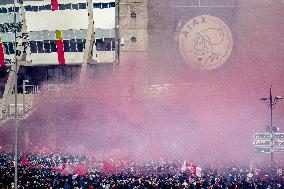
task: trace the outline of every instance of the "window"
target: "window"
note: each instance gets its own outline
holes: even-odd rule
[[[84,47],[83,40],[81,39],[77,39],[77,46],[78,52],[83,52]]]
[[[30,41],[31,54],[32,53],[37,53],[37,46],[36,41]]]
[[[79,5],[79,9],[86,9],[86,3],[78,3]]]
[[[45,40],[43,43],[44,43],[44,53],[51,53],[51,49],[50,42]]]
[[[53,39],[52,41],[50,41],[51,52],[57,52],[56,43]]]
[[[9,49],[10,54],[14,54],[15,53],[14,48],[14,44],[12,43],[8,43]]]
[[[96,49],[99,51],[110,51],[115,49],[115,39],[113,38],[104,38],[104,40],[102,39],[96,39]]]
[[[93,3],[93,7],[96,8],[101,8],[101,3]]]
[[[101,3],[102,6],[101,7],[102,9],[107,8],[108,8],[108,3]]]
[[[68,40],[63,40],[64,50],[64,52],[70,52],[71,50],[70,45],[70,41]]]
[[[79,5],[77,4],[72,4],[72,9],[78,10],[79,9]]]
[[[77,52],[76,41],[75,39],[71,39],[70,42],[70,46],[71,52]]]
[[[31,7],[32,11],[37,12],[39,9],[39,7],[37,6],[33,6]]]
[[[45,6],[43,5],[44,6],[39,6],[39,11],[45,10]]]
[[[59,4],[59,10],[65,10],[65,4]]]
[[[52,9],[51,5],[44,5],[46,11],[47,10],[52,10]]]
[[[67,4],[65,4],[65,9],[71,9],[71,3]]]
[[[2,13],[8,13],[8,9],[6,8],[2,8]]]
[[[26,7],[25,5],[25,10],[28,11],[32,11],[32,6],[31,5],[27,5]]]
[[[135,12],[131,12],[131,18],[136,18],[136,13]]]
[[[37,47],[38,53],[44,53],[44,48],[43,41],[37,41]]]
[[[131,42],[135,43],[137,41],[136,37],[131,37]]]
[[[110,2],[109,5],[109,7],[115,7],[115,2]]]
[[[8,43],[3,43],[4,50],[4,54],[10,55],[8,54],[10,54],[9,51],[9,47]]]
[[[14,12],[13,7],[9,7],[8,10],[8,12],[12,12],[10,13]]]

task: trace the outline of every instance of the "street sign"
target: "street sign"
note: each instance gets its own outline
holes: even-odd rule
[[[255,152],[258,153],[270,153],[270,147],[255,147]]]
[[[283,146],[284,148],[284,140],[275,140],[274,142],[274,146],[278,146],[282,147]]]
[[[270,139],[271,139],[271,134],[269,133],[254,133],[253,139],[263,140]]]
[[[270,146],[271,145],[271,141],[269,140],[253,140],[253,145],[256,146]]]
[[[275,133],[274,136],[275,139],[283,139],[284,141],[284,133]]]
[[[275,147],[274,150],[275,153],[284,153],[284,147]]]

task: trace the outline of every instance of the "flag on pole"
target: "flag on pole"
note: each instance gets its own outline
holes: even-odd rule
[[[191,163],[187,163],[185,160],[181,168],[182,173],[183,172],[192,173],[190,174],[196,175],[197,167],[196,165]]]

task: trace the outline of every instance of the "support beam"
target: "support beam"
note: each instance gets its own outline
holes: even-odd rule
[[[80,83],[83,83],[86,77],[88,63],[89,63],[92,57],[93,46],[94,42],[94,29],[93,12],[93,4],[92,0],[87,0],[88,21],[88,28],[85,47],[83,58],[83,62],[81,67],[80,78]]]

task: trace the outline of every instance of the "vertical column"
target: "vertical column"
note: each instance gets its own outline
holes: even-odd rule
[[[93,1],[91,0],[87,0],[88,19],[88,28],[87,32],[85,48],[83,57],[83,61],[80,72],[80,82],[82,82],[84,81],[87,70],[87,65],[90,60],[91,60],[92,56],[93,47],[94,43],[94,29],[93,12]]]

